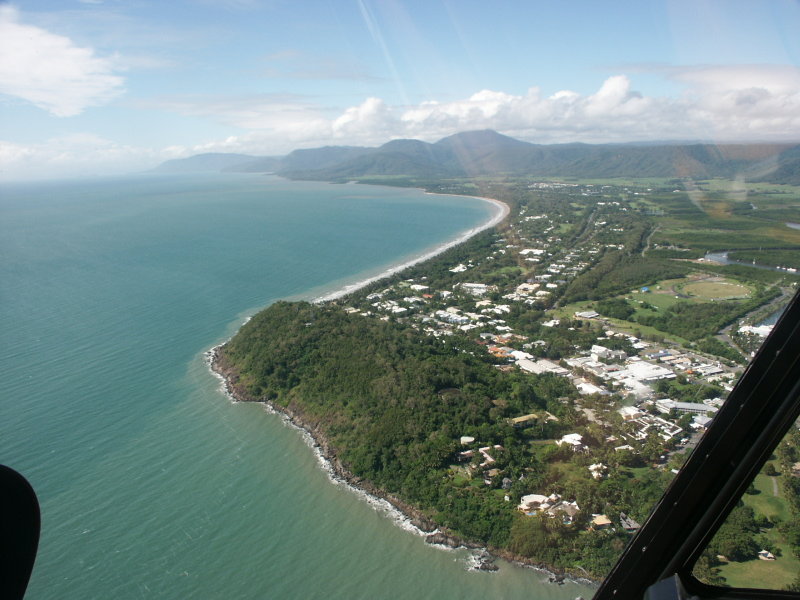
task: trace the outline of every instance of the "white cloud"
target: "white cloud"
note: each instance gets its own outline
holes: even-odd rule
[[[37,27],[20,23],[17,9],[7,6],[0,6],[0,93],[24,99],[56,116],[64,117],[77,115],[88,107],[104,104],[122,92],[123,78],[113,73],[113,63],[111,59],[96,56],[91,48],[79,47],[68,38]]]
[[[493,90],[482,90],[466,98],[447,102],[431,100],[411,106],[393,106],[378,98],[367,98],[362,104],[335,111],[314,105],[306,99],[293,97],[251,99],[247,98],[183,101],[172,106],[184,114],[203,115],[251,131],[224,141],[224,147],[235,148],[238,140],[253,153],[256,140],[263,145],[261,153],[283,153],[295,148],[335,143],[342,144],[375,145],[396,138],[414,138],[432,141],[460,131],[491,128],[521,139],[542,143],[580,142],[597,143],[620,141],[685,139],[704,139],[721,141],[797,141],[800,137],[800,69],[793,67],[728,66],[673,69],[660,73],[684,85],[684,93],[675,97],[646,96],[634,89],[631,81],[625,74],[608,77],[594,94],[583,95],[565,89],[546,97],[535,86],[520,96]]]

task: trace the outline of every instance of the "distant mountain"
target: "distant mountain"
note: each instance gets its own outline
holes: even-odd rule
[[[222,169],[222,171],[229,172],[242,172],[267,173],[276,171],[280,167],[282,158],[280,157],[251,157],[251,159],[243,162],[237,162]]]
[[[736,144],[720,145],[703,143],[615,144],[598,145],[580,144],[539,145],[518,140],[490,130],[457,133],[432,144],[417,140],[401,139],[391,141],[377,148],[338,146],[297,150],[282,158],[260,158],[243,155],[201,155],[180,161],[167,161],[158,171],[219,170],[257,172],[271,172],[294,179],[345,181],[369,176],[404,177],[419,179],[497,175],[601,178],[624,177],[730,177],[741,175],[753,181],[800,184],[800,144]]]
[[[186,158],[169,160],[156,167],[152,172],[167,173],[200,172],[219,171],[227,170],[237,165],[245,163],[250,163],[261,158],[259,157],[242,154],[224,153],[205,153]]]
[[[302,149],[293,151],[282,159],[279,171],[283,173],[310,171],[325,169],[375,151],[375,149],[371,148],[344,146],[328,146],[314,149]]]

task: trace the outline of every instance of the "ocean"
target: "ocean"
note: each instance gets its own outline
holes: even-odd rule
[[[496,574],[470,571],[471,552],[430,547],[387,508],[331,480],[301,433],[258,405],[231,404],[205,362],[204,353],[230,337],[250,314],[278,299],[312,299],[328,295],[425,254],[488,221],[497,208],[479,199],[430,195],[414,189],[298,182],[257,175],[189,175],[126,177],[0,185],[0,329],[3,343],[0,388],[0,461],[25,474],[38,494],[42,512],[42,536],[27,599],[147,598],[307,598],[568,599],[592,596],[592,589],[572,583],[553,587],[544,573],[504,563]]]

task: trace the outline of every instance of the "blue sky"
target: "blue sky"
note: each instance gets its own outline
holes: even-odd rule
[[[566,3],[528,1],[270,0],[25,0],[0,4],[0,176],[5,179],[118,172],[148,168],[166,159],[211,151],[280,155],[297,148],[327,145],[378,145],[391,139],[408,137],[433,141],[459,131],[488,128],[535,143],[700,139],[715,141],[800,141],[800,4],[796,1],[581,1]]]

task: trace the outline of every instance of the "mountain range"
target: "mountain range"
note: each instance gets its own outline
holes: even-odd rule
[[[345,181],[368,177],[405,177],[418,180],[473,176],[523,176],[601,178],[624,177],[690,177],[695,178],[744,176],[747,180],[800,185],[800,144],[784,143],[719,144],[698,143],[610,144],[594,145],[578,143],[547,145],[532,144],[509,137],[492,130],[460,132],[432,143],[408,139],[393,140],[379,147],[328,146],[320,148],[296,150],[283,157],[263,157],[240,154],[204,154],[168,161],[156,168],[156,172],[218,171],[273,173],[293,179]]]

